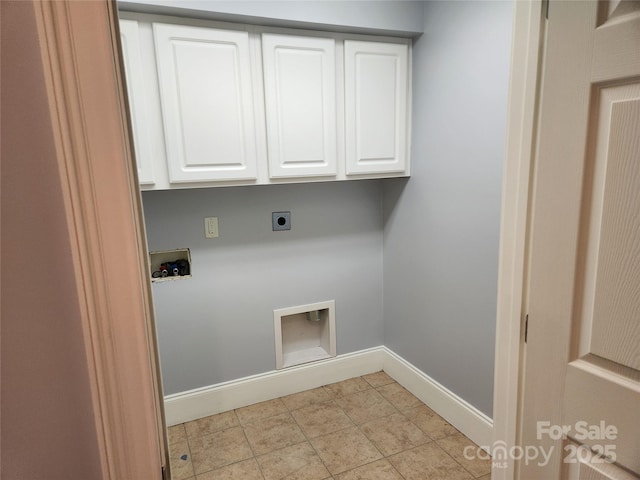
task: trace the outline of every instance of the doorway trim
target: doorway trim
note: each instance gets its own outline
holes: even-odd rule
[[[534,0],[524,2],[514,1],[511,62],[508,103],[506,140],[503,180],[499,264],[494,378],[493,439],[492,451],[504,451],[518,444],[519,395],[522,366],[522,358],[526,271],[530,197],[533,161],[535,153],[538,97],[543,51],[545,20],[544,14],[545,0]],[[515,462],[507,456],[497,459],[494,454],[492,480],[511,480],[516,478]]]
[[[149,286],[147,280],[145,243],[140,200],[133,163],[129,129],[122,115],[126,102],[117,54],[117,15],[115,2],[105,0],[98,2],[33,2],[39,18],[39,30],[65,202],[79,295],[81,300],[84,333],[104,479],[146,478],[158,473],[166,455],[157,419],[163,417]],[[544,20],[542,0],[515,2],[506,152],[504,168],[496,340],[494,403],[494,443],[501,440],[510,445],[516,445],[521,341],[521,318],[524,286],[531,161],[534,152],[537,93]],[[514,479],[514,466],[511,461],[505,469],[493,469],[493,479]],[[117,264],[120,271],[116,282],[108,273]]]
[[[167,465],[160,382],[148,276],[145,234],[133,155],[118,41],[117,6],[115,1],[104,0],[91,2],[32,2],[36,16],[40,48],[63,197],[81,318],[102,474],[104,480],[143,478],[162,478],[162,467]]]

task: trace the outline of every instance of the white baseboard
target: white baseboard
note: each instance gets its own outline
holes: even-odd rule
[[[383,370],[422,401],[478,445],[483,446],[491,446],[493,423],[491,419],[402,358],[384,346],[380,346],[308,364],[265,373],[211,386],[165,396],[165,412],[167,424],[171,426],[215,414],[351,378]]]
[[[387,348],[381,347],[385,351],[383,366],[384,371],[401,385],[412,393],[428,406],[475,443],[483,447],[490,447],[493,441],[493,423],[492,419],[480,411],[417,368]]]
[[[243,378],[211,386],[165,396],[165,413],[167,425],[171,426],[218,413],[333,383],[382,370],[386,353],[383,347],[372,348],[311,363]]]

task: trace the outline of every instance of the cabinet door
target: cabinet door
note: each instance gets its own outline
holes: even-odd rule
[[[120,20],[120,31],[126,80],[133,134],[133,140],[137,166],[139,183],[144,186],[150,186],[154,184],[153,160],[151,150],[150,135],[148,129],[147,97],[145,91],[140,50],[138,22],[131,20]]]
[[[408,78],[408,46],[404,44],[393,44],[345,40],[345,112],[346,174],[408,172],[407,145],[407,97],[409,85]]]
[[[257,174],[255,127],[248,32],[154,23],[153,28],[156,51],[169,177],[170,183],[255,179]]]
[[[270,34],[262,34],[269,169],[270,177],[333,176],[337,171],[335,71],[335,43],[333,39]]]

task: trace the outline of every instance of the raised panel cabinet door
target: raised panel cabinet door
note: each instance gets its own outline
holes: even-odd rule
[[[155,23],[153,27],[156,52],[169,177],[170,183],[255,179],[257,174],[257,159],[249,42],[249,32]]]
[[[345,112],[346,174],[384,173],[401,173],[408,171],[407,146],[407,101],[409,84],[408,80],[408,45],[345,40]]]
[[[269,169],[270,177],[331,176],[337,174],[335,43],[334,39],[271,34],[263,34],[262,39]]]
[[[148,126],[147,99],[145,91],[140,49],[138,22],[131,20],[120,20],[120,34],[126,78],[127,93],[129,98],[130,113],[132,125],[133,138],[139,184],[143,186],[151,186],[155,183],[149,131]]]

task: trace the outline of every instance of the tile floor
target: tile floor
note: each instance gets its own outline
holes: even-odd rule
[[[464,448],[473,443],[386,374],[378,372],[193,421],[168,428],[173,480],[327,480],[462,480],[473,479],[490,480],[490,460],[465,460]]]

